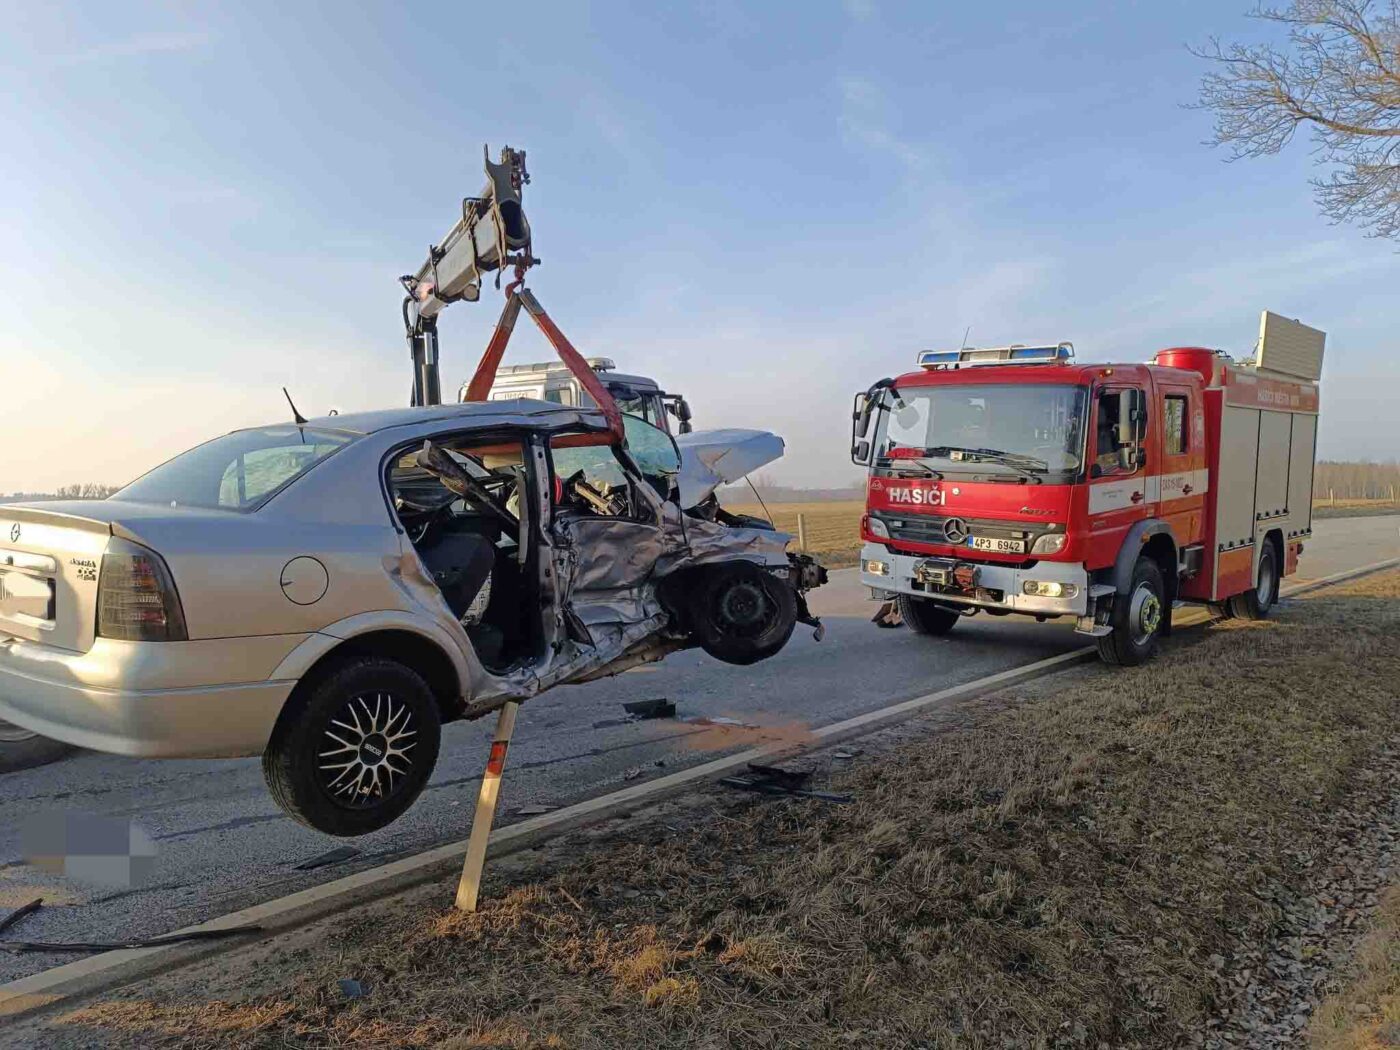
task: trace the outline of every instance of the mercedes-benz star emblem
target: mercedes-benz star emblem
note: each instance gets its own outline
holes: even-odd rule
[[[965,521],[960,518],[952,517],[945,520],[943,527],[945,538],[950,543],[959,545],[965,541],[968,535],[968,529]]]
[[[21,534],[21,525],[15,522],[10,531],[10,537],[12,542],[18,542]]]

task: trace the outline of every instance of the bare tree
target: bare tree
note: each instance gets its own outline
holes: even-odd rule
[[[97,483],[77,483],[59,487],[55,494],[58,498],[69,499],[104,499],[116,492],[118,487]]]
[[[1269,45],[1222,44],[1216,39],[1193,53],[1216,64],[1217,70],[1203,76],[1198,107],[1215,113],[1213,145],[1229,147],[1233,159],[1279,154],[1304,124],[1311,128],[1318,162],[1332,169],[1327,177],[1313,180],[1320,209],[1334,221],[1355,223],[1372,237],[1400,238],[1400,8],[1394,0],[1295,0],[1285,9],[1258,7],[1249,17],[1287,27],[1289,46],[1281,50]]]

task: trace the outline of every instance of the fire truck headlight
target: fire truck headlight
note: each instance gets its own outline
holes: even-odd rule
[[[1028,580],[1023,583],[1023,593],[1030,596],[1053,598],[1072,598],[1077,595],[1078,587],[1074,584],[1051,581],[1042,581]]]
[[[1063,550],[1067,542],[1067,536],[1061,532],[1043,535],[1036,540],[1031,549],[1031,554],[1054,554]]]
[[[868,574],[880,576],[885,576],[889,575],[889,566],[886,562],[875,560],[866,560],[864,563],[864,571]]]
[[[884,539],[890,538],[890,534],[887,526],[883,521],[873,516],[867,517],[867,526],[869,533],[873,536]]]

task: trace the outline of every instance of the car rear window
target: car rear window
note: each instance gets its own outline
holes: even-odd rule
[[[198,446],[165,463],[114,494],[113,499],[135,502],[244,511],[255,509],[269,496],[354,439],[352,435],[306,427],[278,426],[237,431]]]

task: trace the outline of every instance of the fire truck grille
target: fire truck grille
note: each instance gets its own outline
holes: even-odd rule
[[[1027,552],[1038,536],[1050,530],[1010,523],[981,519],[927,515],[901,515],[896,512],[873,512],[872,516],[882,521],[888,529],[892,540],[929,544],[965,545],[969,535],[999,539],[1020,540],[1025,542]],[[951,520],[953,524],[951,535],[948,524]]]

